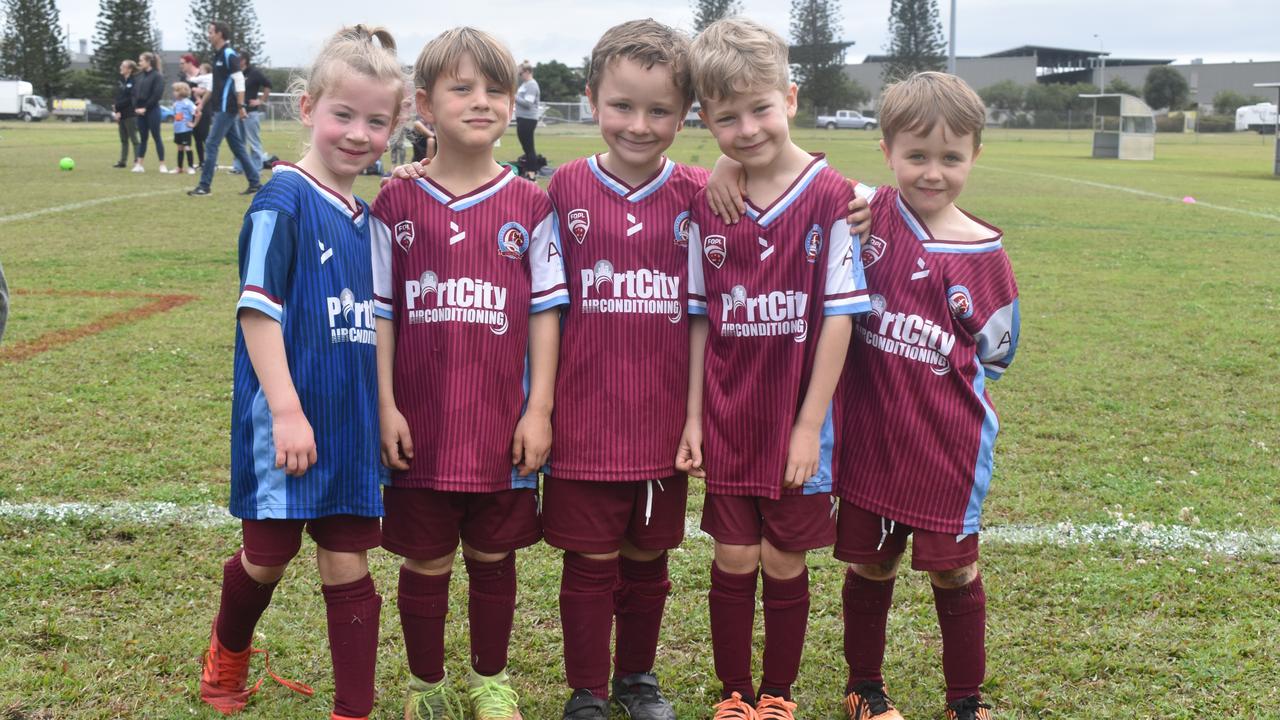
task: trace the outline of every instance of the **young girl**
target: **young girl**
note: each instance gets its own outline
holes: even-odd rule
[[[246,688],[250,655],[262,650],[251,649],[252,634],[290,560],[298,553],[304,528],[316,542],[335,680],[334,720],[367,717],[373,707],[376,646],[381,600],[369,575],[366,551],[380,544],[381,484],[384,473],[379,458],[373,280],[367,205],[352,194],[353,179],[383,154],[401,107],[405,84],[390,35],[382,29],[344,28],[326,43],[304,81],[299,81],[301,121],[311,132],[311,145],[297,165],[281,165],[249,207],[240,235],[241,294],[239,298],[233,393],[231,514],[242,519],[243,548],[225,563],[220,609],[214,622],[200,685],[202,699],[226,715],[241,710],[262,682]],[[308,695],[311,688],[280,681]]]
[[[192,135],[195,122],[194,117],[196,110],[195,105],[191,99],[191,88],[187,82],[183,81],[172,84],[172,91],[175,98],[173,123],[174,141],[177,152],[177,168],[171,171],[175,174],[184,173],[184,158],[186,162],[185,173],[190,174],[195,174],[191,147]]]

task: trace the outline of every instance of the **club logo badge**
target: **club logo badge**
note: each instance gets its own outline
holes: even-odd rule
[[[572,235],[579,244],[583,243],[590,226],[590,218],[587,209],[574,209],[568,213],[567,218],[568,227]]]
[[[821,249],[822,241],[822,235],[821,228],[815,223],[807,233],[805,244],[805,253],[806,261],[811,264],[815,264]]]
[[[505,224],[499,231],[497,239],[499,252],[502,257],[513,260],[520,260],[529,247],[530,239],[529,233],[520,223],[512,221]]]
[[[708,262],[718,270],[722,267],[727,255],[726,238],[721,235],[708,235],[703,242],[703,253]]]
[[[415,239],[414,227],[413,222],[409,220],[398,222],[394,229],[395,239],[396,243],[404,252],[408,252]]]
[[[953,286],[948,291],[948,303],[950,311],[955,318],[963,320],[973,316],[973,303],[969,290],[963,286]]]
[[[676,218],[674,224],[674,242],[678,247],[688,247],[691,220],[689,211],[682,211]]]
[[[861,258],[864,269],[872,265],[882,257],[885,251],[887,244],[885,240],[875,235],[870,235],[867,241],[861,248]]]

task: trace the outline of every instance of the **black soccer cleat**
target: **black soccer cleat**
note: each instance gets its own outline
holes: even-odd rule
[[[991,706],[982,702],[977,695],[967,697],[948,703],[946,710],[946,720],[993,720],[990,712]]]
[[[574,691],[571,697],[564,707],[563,720],[608,720],[608,703],[595,697],[589,690],[581,689]]]
[[[199,185],[186,193],[190,196],[207,196],[211,194],[210,188],[202,185]]]
[[[671,704],[660,692],[656,676],[652,673],[636,673],[612,680],[613,700],[618,703],[632,720],[676,720],[676,714]]]
[[[243,195],[252,195],[258,192],[262,188],[261,184],[254,184],[249,186],[239,194]]]

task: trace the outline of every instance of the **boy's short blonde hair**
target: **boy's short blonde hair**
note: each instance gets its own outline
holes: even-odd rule
[[[980,96],[961,78],[944,73],[931,71],[916,73],[905,80],[892,84],[884,91],[879,112],[879,123],[886,143],[891,145],[896,134],[906,132],[929,135],[940,120],[945,123],[946,129],[957,136],[972,135],[975,150],[981,143],[981,134],[986,122],[986,108]]]
[[[489,34],[471,27],[458,27],[443,32],[425,46],[416,60],[413,77],[415,86],[430,93],[438,77],[454,74],[462,57],[469,54],[478,71],[487,79],[501,86],[509,96],[514,96],[516,88],[516,62],[506,46]]]
[[[672,76],[673,84],[682,97],[685,110],[693,103],[693,88],[690,75],[690,42],[686,34],[650,18],[631,21],[612,27],[601,36],[591,53],[587,77],[587,85],[593,97],[597,96],[604,71],[621,59],[629,59],[643,66],[646,70],[660,64],[667,66]]]
[[[775,32],[751,20],[736,17],[719,20],[702,31],[693,42],[690,50],[692,83],[695,94],[703,102],[721,99],[759,87],[775,88],[786,94],[790,85],[788,43]]]
[[[185,82],[175,82],[172,86],[172,90],[175,97],[182,99],[190,98],[191,92],[191,87]]]

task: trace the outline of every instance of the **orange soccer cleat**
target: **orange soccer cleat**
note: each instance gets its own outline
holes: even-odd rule
[[[247,687],[250,658],[255,654],[263,654],[266,671],[270,677],[291,690],[310,696],[314,691],[309,686],[282,678],[270,670],[268,651],[251,647],[237,653],[226,648],[217,639],[216,627],[211,633],[210,645],[204,656],[200,684],[200,698],[224,715],[230,715],[242,710],[251,696],[259,690],[264,680],[260,678],[252,687]]]
[[[903,720],[903,716],[897,711],[887,693],[883,684],[875,681],[865,681],[857,684],[849,691],[844,700],[844,706],[850,720]]]
[[[734,691],[729,698],[723,700],[714,706],[715,712],[712,720],[760,720],[754,708],[743,700],[741,694]]]
[[[759,720],[795,720],[794,712],[797,708],[797,704],[784,698],[766,694],[762,694],[756,705],[756,710]]]
[[[947,720],[992,720],[991,706],[982,702],[978,696],[974,695],[951,702],[947,704],[946,713]]]

